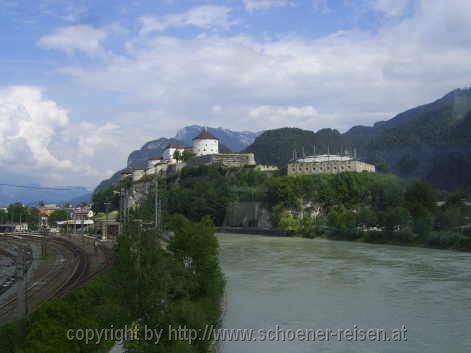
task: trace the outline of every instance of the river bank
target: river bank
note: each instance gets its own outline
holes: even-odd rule
[[[247,234],[278,237],[298,237],[310,239],[314,239],[318,238],[322,239],[348,241],[372,244],[376,244],[426,248],[458,251],[471,252],[471,237],[460,233],[442,232],[433,232],[426,236],[421,237],[410,232],[398,232],[388,233],[381,231],[376,231],[353,233],[346,237],[337,235],[333,232],[326,232],[311,236],[303,236],[292,232],[288,233],[274,228],[268,229],[264,228],[246,227],[218,227],[218,233],[225,234]]]

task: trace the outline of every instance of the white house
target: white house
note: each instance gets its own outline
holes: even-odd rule
[[[183,154],[185,150],[185,146],[181,144],[171,144],[167,145],[162,154],[162,158],[166,161],[168,161],[168,163],[173,164],[177,163],[177,161],[174,157],[175,153],[177,151],[181,154]]]
[[[15,226],[15,232],[27,232],[28,230],[28,224],[26,223],[16,223]]]
[[[161,157],[153,157],[149,159],[148,158],[147,164],[147,168],[151,168],[155,166],[163,161],[163,158]]]
[[[151,163],[150,159],[148,162],[148,167],[145,172],[146,175],[165,175],[167,171],[169,164],[169,162],[164,160],[160,160],[156,163]]]
[[[210,155],[219,153],[219,140],[206,130],[203,130],[200,134],[193,139],[193,153],[197,156]]]

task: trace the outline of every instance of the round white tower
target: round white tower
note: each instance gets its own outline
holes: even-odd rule
[[[193,139],[193,153],[197,156],[209,155],[214,154],[219,154],[219,140],[206,130],[203,130],[200,134]]]

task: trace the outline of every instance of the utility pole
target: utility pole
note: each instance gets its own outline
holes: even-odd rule
[[[158,177],[155,177],[155,197],[154,201],[155,211],[155,228],[157,231],[161,231],[162,227],[161,214],[161,200],[159,190],[159,186]]]
[[[26,291],[27,285],[27,276],[26,253],[26,248],[20,245],[17,250],[16,274],[17,298],[17,315],[19,319],[26,317],[28,310],[27,295]]]
[[[120,219],[122,226],[123,227],[124,227],[125,221],[125,208],[124,199],[124,186],[122,186],[120,190]]]
[[[48,235],[48,231],[46,227],[42,227],[41,230],[42,235],[41,244],[41,256],[43,257],[47,256],[47,249]]]
[[[124,188],[124,224],[128,224],[129,220],[129,192],[128,188]]]
[[[105,241],[107,239],[109,216],[109,207],[111,203],[111,202],[108,201],[104,203],[105,207],[105,225],[102,231],[102,236]]]

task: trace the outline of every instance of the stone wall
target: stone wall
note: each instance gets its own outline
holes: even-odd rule
[[[271,229],[273,228],[271,211],[262,203],[249,201],[247,202],[235,202],[230,206],[228,207],[223,225],[226,227],[241,227],[250,228]]]
[[[235,153],[229,153],[227,154],[218,154],[206,155],[192,158],[188,163],[188,166],[192,167],[197,166],[205,165],[220,164],[226,167],[241,167],[249,165],[255,165],[255,161],[254,154],[252,153],[239,154]]]
[[[314,162],[293,162],[288,164],[287,171],[287,175],[300,175],[323,174],[335,174],[343,172],[375,172],[375,166],[361,161],[355,160],[350,160],[348,161],[336,161]]]

